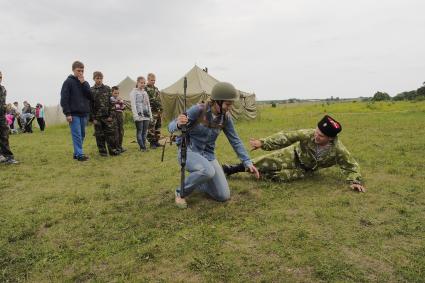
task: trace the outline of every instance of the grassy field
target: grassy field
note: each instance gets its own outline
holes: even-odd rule
[[[0,282],[90,281],[103,282],[143,281],[171,282],[425,282],[425,103],[402,102],[369,104],[358,102],[354,103],[266,106],[260,109],[257,121],[237,123],[237,131],[247,146],[248,137],[263,137],[284,129],[311,128],[327,111],[343,124],[341,139],[361,165],[368,192],[363,194],[350,191],[337,167],[318,172],[313,178],[286,184],[259,182],[244,174],[229,179],[232,197],[228,203],[217,203],[197,192],[188,199],[189,210],[178,210],[174,205],[173,190],[180,181],[175,146],[167,148],[164,163],[160,162],[160,149],[141,154],[137,149],[134,130],[129,124],[124,143],[129,150],[120,157],[104,158],[98,156],[92,130],[89,126],[84,150],[92,158],[84,164],[73,160],[69,129],[65,126],[47,128],[46,133],[10,136],[11,147],[21,165],[0,167]],[[236,162],[236,157],[225,137],[221,136],[218,142],[218,158],[220,162]],[[252,156],[263,154],[259,151]]]

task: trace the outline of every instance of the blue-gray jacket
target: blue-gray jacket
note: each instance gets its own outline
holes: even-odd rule
[[[216,159],[214,151],[215,151],[215,144],[219,134],[222,129],[239,158],[243,163],[245,167],[251,166],[252,162],[241,140],[236,133],[232,119],[230,115],[227,115],[222,128],[218,127],[209,127],[205,124],[218,124],[216,120],[213,117],[210,106],[206,104],[197,104],[188,109],[187,114],[189,120],[187,125],[189,141],[188,146],[189,149],[200,154],[210,161]],[[177,124],[177,119],[175,119],[169,123],[168,129],[170,133],[175,133],[179,131]],[[181,142],[181,138],[178,136],[176,140],[178,146]]]

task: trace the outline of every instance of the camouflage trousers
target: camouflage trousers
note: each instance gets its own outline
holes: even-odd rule
[[[294,150],[294,146],[290,146],[283,149],[275,151],[269,154],[261,156],[257,158],[253,159],[253,163],[257,168],[261,174],[262,178],[269,180],[281,182],[287,182],[302,178],[308,175],[312,175],[312,172],[307,172],[303,169],[297,164]]]
[[[99,118],[94,126],[96,141],[98,149],[100,153],[105,153],[109,152],[109,154],[113,154],[117,150],[116,135],[116,122],[113,120],[108,122],[107,118]],[[107,149],[106,147],[107,144]],[[108,152],[107,150],[108,147]]]
[[[7,158],[11,157],[12,158],[13,158],[13,154],[10,149],[9,144],[9,128],[7,124],[6,123],[6,119],[2,118],[0,118],[0,155],[2,155]]]
[[[159,143],[158,142],[160,138],[160,130],[162,125],[161,120],[161,114],[159,113],[152,113],[153,118],[151,122],[150,121],[149,126],[147,134],[147,139],[151,144],[155,143]]]
[[[115,135],[116,145],[118,149],[122,149],[122,145],[124,133],[124,122],[123,113],[121,112],[116,112],[115,114],[116,118],[115,123],[116,121],[116,133]]]

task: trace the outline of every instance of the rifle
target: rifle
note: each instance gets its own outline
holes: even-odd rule
[[[180,195],[183,199],[184,195],[184,191],[185,175],[185,170],[187,154],[187,124],[179,126],[181,127],[181,150],[180,154],[181,156],[180,160],[181,170],[181,178]],[[188,78],[184,77],[184,109],[183,114],[187,116],[186,109],[186,99],[187,83],[187,79]]]

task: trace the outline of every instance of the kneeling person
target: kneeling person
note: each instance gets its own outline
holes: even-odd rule
[[[242,142],[235,131],[234,125],[229,112],[234,102],[238,97],[235,88],[229,83],[219,82],[212,88],[211,100],[204,104],[198,104],[193,106],[187,111],[187,115],[181,114],[173,121],[169,124],[168,128],[171,133],[177,133],[183,125],[187,125],[187,147],[186,170],[190,173],[185,179],[184,188],[178,188],[176,191],[176,196],[175,200],[178,207],[183,208],[187,207],[186,198],[196,189],[208,194],[217,201],[227,201],[230,197],[230,190],[224,173],[215,156],[216,141],[221,131],[223,131],[242,163],[242,167],[259,177],[258,171],[252,163]],[[181,137],[177,137],[176,143],[179,147],[179,160],[181,155]]]
[[[351,188],[360,192],[365,192],[366,190],[362,183],[359,165],[344,146],[338,139],[337,135],[342,129],[341,125],[327,114],[319,122],[316,129],[306,129],[294,131],[280,132],[269,137],[261,139],[250,139],[250,144],[253,150],[260,148],[267,151],[277,150],[269,154],[261,156],[253,160],[254,164],[259,170],[263,178],[275,181],[286,182],[302,178],[321,168],[325,168],[337,165],[341,168]],[[223,165],[224,172],[228,175],[245,171],[240,164],[236,165]]]

